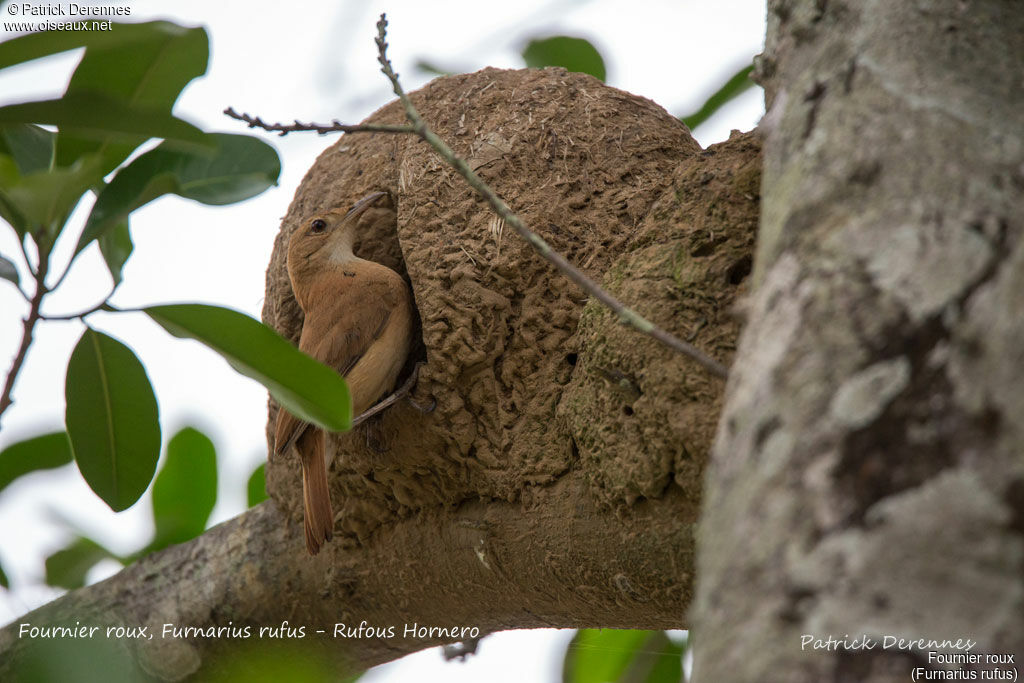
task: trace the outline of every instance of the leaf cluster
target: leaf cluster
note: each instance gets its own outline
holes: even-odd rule
[[[210,41],[205,29],[154,21],[135,24],[114,24],[111,31],[49,31],[23,35],[0,43],[0,70],[77,48],[83,51],[61,98],[0,105],[0,217],[15,233],[22,253],[0,256],[0,277],[17,287],[29,305],[21,348],[7,375],[0,403],[0,417],[13,402],[13,387],[30,346],[35,325],[53,319],[79,319],[85,327],[67,362],[65,389],[65,430],[20,441],[0,453],[0,490],[20,475],[74,461],[90,488],[116,512],[132,506],[153,482],[162,442],[158,401],[144,366],[130,346],[93,327],[88,319],[93,313],[145,313],[173,336],[198,340],[225,358],[237,371],[266,385],[281,405],[306,420],[335,431],[348,429],[351,419],[347,388],[336,372],[298,351],[277,333],[251,317],[226,308],[201,304],[154,305],[125,312],[111,303],[133,249],[130,224],[133,211],[168,193],[208,205],[228,205],[254,196],[277,184],[281,163],[274,148],[253,136],[206,132],[172,112],[186,85],[207,71]],[[188,429],[170,439],[165,463],[153,486],[155,537],[140,553],[183,541],[203,531],[216,494],[215,453],[207,437]],[[112,284],[110,295],[90,309],[65,315],[43,315],[42,300],[60,287],[73,263],[95,243],[102,255]],[[105,556],[129,562],[83,536],[47,560],[48,579],[55,585],[80,585],[87,569]],[[60,265],[53,256],[59,239],[74,245],[72,257]],[[69,219],[76,207],[92,198],[84,225],[72,225]],[[250,501],[265,496],[261,483],[250,481]],[[8,582],[0,569],[0,586]]]
[[[678,683],[685,680],[683,663],[689,643],[688,637],[681,640],[663,631],[628,630],[618,629],[580,629],[569,643],[563,661],[563,683]]]

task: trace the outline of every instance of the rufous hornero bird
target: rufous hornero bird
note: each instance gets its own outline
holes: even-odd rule
[[[413,324],[413,307],[410,288],[398,273],[383,265],[356,257],[352,251],[360,217],[386,193],[377,191],[359,200],[349,209],[331,209],[307,218],[293,233],[288,244],[287,268],[294,295],[305,315],[298,348],[337,371],[345,378],[350,392],[353,416],[359,416],[392,389],[408,356]],[[280,456],[294,446],[300,458],[303,484],[305,540],[310,555],[317,554],[322,544],[332,538],[333,518],[327,475],[325,431],[281,409],[276,423],[275,450]]]

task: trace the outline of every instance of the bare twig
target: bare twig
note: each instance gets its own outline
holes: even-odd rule
[[[481,638],[471,638],[466,640],[446,645],[442,648],[442,655],[446,661],[451,661],[457,659],[464,662],[467,657],[476,653]]]
[[[24,236],[20,236],[18,242],[26,266],[34,278],[36,273],[35,270],[32,266],[32,260],[30,259],[28,251],[25,245],[26,240]],[[32,296],[22,287],[20,283],[16,283],[17,288],[23,298],[27,303],[31,304]]]
[[[32,342],[34,328],[40,317],[40,310],[42,299],[48,291],[45,284],[45,279],[48,267],[48,255],[40,254],[39,267],[35,274],[36,290],[31,300],[29,313],[23,322],[23,331],[21,343],[7,375],[2,395],[0,395],[0,419],[7,409],[13,403],[12,394],[16,379],[23,365],[29,348]]]
[[[109,300],[116,289],[116,285],[107,296],[99,303],[89,308],[76,313],[65,314],[61,315],[53,315],[39,314],[38,316],[41,320],[50,321],[69,321],[83,318],[91,314],[102,310],[107,311],[114,311],[119,310],[114,308],[109,304]]]
[[[378,48],[378,60],[382,67],[382,71],[391,83],[404,108],[408,119],[417,135],[431,146],[489,203],[493,210],[540,254],[571,280],[600,301],[618,315],[620,321],[649,336],[690,358],[718,377],[725,378],[728,374],[725,367],[695,347],[655,325],[616,299],[550,247],[541,237],[529,229],[524,223],[484,181],[434,133],[429,129],[402,88],[386,54],[386,15],[382,14],[377,24],[378,34],[376,41]]]
[[[375,41],[378,48],[378,60],[385,76],[389,79],[411,125],[407,126],[356,125],[348,126],[335,122],[331,124],[303,124],[297,121],[294,125],[266,124],[260,118],[238,113],[229,107],[225,112],[228,116],[246,122],[249,126],[285,134],[296,131],[339,132],[368,132],[413,133],[426,142],[484,198],[494,211],[542,256],[572,281],[615,313],[621,322],[653,338],[668,347],[694,360],[714,376],[725,379],[728,373],[726,367],[698,349],[654,324],[615,298],[549,246],[545,240],[531,230],[526,225],[489,186],[428,127],[404,91],[386,53],[386,15],[382,14],[377,24],[378,35]]]
[[[342,124],[336,120],[329,124],[303,123],[297,120],[292,124],[273,123],[269,124],[263,121],[259,116],[253,117],[246,113],[239,113],[229,106],[223,113],[231,118],[245,122],[249,128],[259,128],[272,132],[278,132],[280,136],[285,136],[291,132],[309,132],[314,131],[321,135],[333,132],[353,133],[360,132],[370,132],[400,134],[407,134],[414,133],[413,127],[406,125],[365,124],[353,125]]]

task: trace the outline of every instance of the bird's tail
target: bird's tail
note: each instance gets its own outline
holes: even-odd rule
[[[302,466],[304,509],[304,525],[307,548],[310,555],[316,555],[322,544],[331,539],[333,534],[333,518],[327,476],[325,453],[325,434],[323,430],[310,427],[297,444]]]

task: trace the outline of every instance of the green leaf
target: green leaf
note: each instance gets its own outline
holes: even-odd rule
[[[108,639],[103,622],[96,623],[89,621],[78,624],[72,618],[70,622],[58,622],[53,625],[89,627],[98,627],[91,638],[49,638],[27,639],[20,644],[16,662],[9,669],[11,675],[5,683],[136,683],[155,680],[141,668],[126,646],[127,638],[118,638],[115,632]],[[136,625],[125,624],[126,630]]]
[[[686,644],[672,641],[664,631],[655,631],[603,629],[580,629],[568,646],[563,665],[563,683],[614,683],[620,681],[635,681],[639,683],[676,683],[682,679],[682,659]]]
[[[692,130],[708,119],[725,104],[750,88],[756,85],[750,78],[754,65],[747,65],[734,74],[728,81],[709,97],[697,111],[685,116],[680,117],[684,124]]]
[[[8,259],[2,255],[0,255],[0,279],[4,279],[13,282],[16,286],[20,286],[20,278],[15,263]]]
[[[75,459],[84,478],[94,492],[115,511],[121,511],[135,503],[151,482],[160,450],[160,429],[156,399],[145,369],[130,348],[103,333],[87,328],[77,344],[68,363],[65,388],[66,408],[65,421]]]
[[[686,641],[678,642],[671,639],[663,632],[654,632],[634,659],[633,669],[646,672],[645,683],[677,683],[683,680],[683,661],[687,645]]]
[[[252,507],[262,502],[268,498],[265,486],[265,463],[259,465],[249,477],[247,485],[247,495],[248,507]]]
[[[122,280],[122,270],[134,247],[131,238],[128,217],[121,222],[116,224],[110,229],[104,232],[98,239],[99,248],[115,285],[119,284]]]
[[[217,471],[215,447],[209,438],[194,428],[186,427],[178,432],[169,442],[165,461],[154,481],[152,496],[153,511],[156,530],[153,540],[145,552],[151,552],[194,538],[203,532],[216,501],[217,489]]]
[[[290,683],[355,683],[362,674],[343,676],[338,672],[339,663],[327,659],[322,649],[317,649],[308,642],[310,638],[294,638],[296,627],[289,625],[293,629],[291,638],[284,635],[279,639],[271,638],[254,638],[239,641],[219,659],[216,670],[204,677],[203,683],[279,683],[283,681]]]
[[[531,40],[521,53],[527,67],[538,68],[549,66],[560,66],[572,72],[587,73],[604,82],[606,74],[604,61],[598,50],[588,40],[564,36],[556,36],[543,39]]]
[[[94,541],[84,537],[79,537],[64,548],[50,555],[45,561],[46,581],[48,585],[65,588],[70,590],[82,587],[85,583],[86,575],[90,569],[103,559],[116,558],[111,552]]]
[[[564,683],[602,683],[619,681],[636,651],[650,635],[650,631],[606,629],[580,629],[569,644],[564,661],[563,676]]]
[[[202,146],[211,144],[201,130],[165,111],[127,104],[120,100],[100,93],[84,92],[80,93],[69,93],[59,99],[21,103],[0,107],[0,124],[27,123],[54,125],[60,129],[60,133],[72,131],[79,135],[104,140],[118,140],[137,144],[140,135],[145,138],[156,137]]]
[[[67,86],[67,95],[79,93],[99,93],[116,99],[133,108],[144,108],[169,113],[182,90],[193,79],[206,73],[209,55],[208,36],[203,28],[184,28],[171,25],[151,25],[148,39],[109,45],[89,45]],[[84,139],[62,129],[57,141],[57,163],[64,166],[87,154],[101,153],[105,160],[104,171],[112,170],[131,154],[132,150],[152,135],[144,135],[128,143],[118,144],[110,139],[101,141]]]
[[[102,92],[137,106],[170,110],[181,92],[190,81],[206,73],[209,56],[209,40],[205,29],[201,27],[189,28],[162,22],[137,25],[122,24],[117,27],[122,31],[130,27],[143,27],[147,35],[146,39],[111,45],[90,44],[69,83],[67,92]]]
[[[37,226],[44,227],[48,234],[54,237],[58,234],[72,211],[87,191],[102,180],[101,160],[96,156],[89,156],[81,159],[70,167],[35,172],[21,178],[11,186],[0,188],[0,199],[16,212],[16,220],[21,221],[20,234],[30,230]]]
[[[0,154],[0,217],[11,225],[20,240],[31,227],[28,221],[21,213],[6,194],[6,189],[12,187],[21,181],[21,176],[16,163],[12,157],[7,154]]]
[[[43,128],[30,124],[20,123],[5,126],[0,129],[0,151],[10,155],[16,163],[21,174],[25,175],[38,171],[47,171],[53,166],[54,142],[55,134]]]
[[[42,31],[25,34],[0,43],[0,69],[5,68],[43,57],[82,47],[93,48],[111,48],[134,43],[158,43],[170,36],[178,35],[197,29],[188,29],[166,21],[155,21],[142,23],[113,23],[109,31]]]
[[[10,586],[9,580],[1,565],[0,568],[0,587],[9,590]]]
[[[208,138],[216,142],[216,148],[210,151],[192,152],[174,148],[165,143],[140,156],[118,172],[112,181],[100,192],[76,248],[76,253],[124,219],[134,210],[165,194],[171,193],[209,205],[230,204],[253,196],[276,184],[280,169],[280,161],[274,148],[259,139],[244,135],[212,134]]]
[[[0,453],[0,492],[16,479],[31,472],[60,467],[72,461],[71,447],[66,432],[56,432],[38,436],[10,445]]]
[[[0,150],[0,189],[12,186],[20,181],[22,175],[18,166],[15,160],[8,149]],[[0,135],[0,143],[4,139]]]
[[[142,310],[174,336],[195,339],[222,355],[238,372],[256,380],[268,388],[272,396],[293,415],[331,431],[349,430],[352,417],[347,385],[337,372],[300,351],[275,331],[257,320],[233,310],[204,304],[178,304],[148,307]]]

